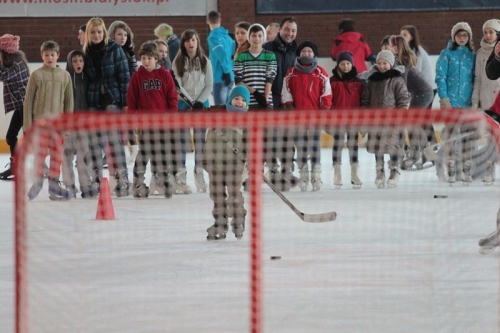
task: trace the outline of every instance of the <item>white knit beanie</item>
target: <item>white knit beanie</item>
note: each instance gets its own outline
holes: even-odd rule
[[[459,30],[463,30],[467,32],[469,35],[469,39],[472,40],[472,32],[471,28],[467,22],[460,22],[456,24],[455,24],[452,29],[451,32],[451,38],[454,40],[456,34]]]
[[[248,38],[250,38],[250,31],[253,27],[257,26],[258,27],[262,30],[263,34],[263,39],[264,43],[265,43],[267,35],[266,33],[266,29],[260,24],[258,23],[254,23],[256,24],[253,24],[249,27],[248,32]]]
[[[486,28],[490,28],[498,32],[500,31],[500,20],[496,19],[491,19],[487,21],[483,24],[483,32]]]
[[[379,52],[376,59],[377,61],[380,59],[387,61],[391,66],[391,68],[394,66],[395,62],[395,58],[394,54],[390,51],[386,50],[383,50]]]

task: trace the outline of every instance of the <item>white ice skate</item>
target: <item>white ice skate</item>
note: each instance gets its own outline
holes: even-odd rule
[[[472,161],[468,160],[469,161],[464,162],[463,167],[463,174],[462,179],[464,187],[465,186],[469,186],[472,181],[471,171],[472,165]]]
[[[315,165],[317,166],[314,166],[312,171],[311,172],[311,182],[313,189],[313,191],[319,191],[321,188],[323,184],[321,178],[321,166],[319,165]]]
[[[455,162],[454,160],[450,160],[447,162],[448,174],[447,181],[451,187],[456,181],[456,171]]]
[[[308,165],[306,163],[299,171],[299,176],[300,178],[299,183],[299,187],[301,191],[307,191],[307,188],[310,180],[309,173]]]
[[[195,167],[194,174],[195,181],[195,185],[197,189],[197,192],[202,193],[206,193],[207,189],[207,184],[205,181],[203,171],[204,173],[203,167]]]
[[[376,178],[374,184],[375,182],[376,187],[380,189],[385,187],[385,183],[386,179],[384,169],[377,169]]]
[[[343,185],[341,171],[341,166],[339,163],[335,163],[333,166],[334,170],[334,183],[335,189],[341,189],[342,185]]]
[[[389,178],[387,180],[387,186],[388,188],[392,188],[397,186],[398,179],[400,174],[396,167],[391,167],[390,172]]]
[[[495,180],[495,163],[490,161],[487,161],[488,166],[485,174],[483,177],[482,182],[483,180],[483,185],[487,186],[491,186]]]
[[[353,163],[351,166],[351,183],[354,189],[360,189],[363,183],[362,182],[359,178],[358,175],[358,163]]]

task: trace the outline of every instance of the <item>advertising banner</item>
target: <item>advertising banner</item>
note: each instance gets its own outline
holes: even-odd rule
[[[57,17],[80,16],[104,16],[108,17],[115,16],[123,17],[132,16],[200,16],[205,15],[212,10],[217,10],[217,0],[0,0],[0,17]]]

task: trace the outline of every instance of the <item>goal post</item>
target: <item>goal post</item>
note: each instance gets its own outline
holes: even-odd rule
[[[305,298],[308,290],[318,297],[325,291],[337,290],[339,285],[314,290],[314,272],[331,272],[352,267],[343,261],[352,244],[327,255],[318,250],[313,243],[302,244],[298,233],[281,244],[280,233],[290,225],[305,224],[295,215],[286,215],[290,209],[262,182],[266,129],[329,128],[355,128],[364,133],[381,132],[396,128],[409,129],[425,125],[441,124],[453,129],[467,124],[489,137],[488,144],[493,144],[496,155],[500,144],[499,125],[481,112],[465,110],[395,109],[361,109],[357,110],[226,113],[216,112],[129,115],[125,114],[79,113],[38,121],[26,134],[15,155],[15,333],[52,332],[99,332],[117,329],[122,332],[159,331],[168,324],[170,329],[203,328],[203,324],[193,322],[224,315],[211,308],[208,298],[239,315],[243,312],[249,316],[236,319],[245,322],[241,327],[254,333],[273,331],[280,325],[271,319],[276,313],[279,318],[297,317],[297,328],[302,329],[325,314],[321,309],[314,319],[315,305],[296,314],[297,308],[290,306],[292,314],[276,308],[294,300],[292,296],[282,294],[274,278],[286,278],[286,288],[303,288]],[[51,202],[42,195],[30,201],[26,195],[42,165],[33,158],[48,133],[68,133],[115,132],[126,133],[139,129],[152,131],[190,129],[241,128],[248,132],[248,192],[244,195],[247,208],[246,230],[242,241],[231,240],[207,242],[203,228],[202,237],[187,237],[185,233],[192,233],[191,222],[203,219],[210,223],[212,208],[209,194],[175,195],[171,199],[136,200],[132,195],[112,198],[117,217],[117,221],[96,221],[94,217],[98,200],[71,199],[67,202]],[[397,201],[406,194],[401,188],[414,188],[418,211],[426,216],[441,216],[434,204],[428,212],[429,201],[424,196],[452,191],[446,184],[439,183],[428,170],[399,171],[407,182],[391,195],[391,188],[375,192],[372,154],[366,153],[370,178],[365,178],[362,189],[352,190],[346,177],[342,189],[335,191],[325,160],[323,170],[330,178],[323,178],[323,188],[315,193],[309,189],[303,193],[296,187],[282,195],[306,213],[337,212],[337,219],[328,226],[311,223],[304,235],[324,240],[327,252],[332,249],[325,239],[340,233],[354,241],[357,236],[369,242],[384,232],[383,218],[393,222],[406,215],[405,208],[392,214],[364,202],[358,203],[356,195],[368,200],[380,195]],[[347,224],[355,222],[344,218],[362,217],[365,209],[373,209],[374,225],[365,227],[372,232],[372,238],[357,229],[349,230]],[[326,331],[334,327],[347,328],[352,322],[340,319],[342,311],[332,310],[339,320],[324,326],[318,324],[318,331]],[[184,275],[193,276],[190,286],[184,286],[164,265],[170,265]],[[243,271],[238,263],[234,273],[229,263],[213,258],[227,255],[232,259],[242,259],[248,270]],[[434,257],[438,251],[434,242],[423,244],[414,250]],[[219,283],[228,283],[240,301],[220,294]],[[363,270],[361,281],[340,280],[348,288],[362,287],[368,277]],[[456,201],[457,205],[480,191],[458,188],[461,195]],[[497,185],[485,188],[492,201],[498,205]],[[438,237],[450,237],[443,241],[451,243],[456,240],[453,229],[446,229]],[[296,255],[301,261],[286,262],[279,251]],[[210,259],[222,266],[217,279],[209,264]],[[169,312],[179,315],[182,305],[187,305],[186,312],[196,314],[172,318]],[[388,312],[403,303],[402,296],[393,303],[386,304]],[[383,271],[388,267],[374,259],[375,270]],[[204,316],[198,317],[192,304],[200,304]],[[224,330],[222,326],[208,326],[207,332]],[[320,303],[333,309],[333,301],[323,299]],[[129,180],[133,178],[132,166],[127,165]],[[306,285],[293,284],[296,277],[300,281],[311,283]],[[377,248],[377,253],[387,255],[386,248]],[[493,230],[496,220],[493,214],[489,222]],[[184,299],[176,293],[181,290],[188,292]],[[365,327],[364,318],[357,318],[361,327]],[[340,263],[331,257],[344,256]],[[168,300],[180,304],[177,310]],[[240,289],[242,281],[247,284],[244,291]],[[301,274],[312,274],[303,281]],[[460,209],[450,197],[452,207]],[[202,276],[209,270],[212,278]],[[178,214],[175,205],[184,211]],[[189,245],[200,252],[191,252]],[[361,274],[354,267],[351,273]],[[312,257],[305,260],[305,252]],[[215,294],[210,289],[216,284]],[[395,293],[400,286],[394,285]]]

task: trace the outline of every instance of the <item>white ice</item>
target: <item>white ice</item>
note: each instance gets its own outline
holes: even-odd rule
[[[297,188],[284,195],[306,214],[336,210],[338,217],[333,223],[305,224],[263,183],[263,332],[500,332],[500,277],[499,254],[480,255],[477,241],[494,230],[500,197],[498,182],[488,188],[478,179],[466,188],[459,181],[452,187],[437,181],[434,168],[416,172],[402,171],[398,188],[375,189],[374,156],[360,148],[360,177],[365,185],[357,191],[349,185],[350,168],[346,148],[343,153],[343,189],[334,189],[330,149],[322,149],[323,187],[320,192],[302,192]],[[209,194],[175,195],[170,201],[159,196],[137,201],[131,197],[113,199],[116,221],[95,221],[97,200],[76,199],[66,202],[50,202],[45,189],[28,206],[29,254],[28,269],[30,332],[246,332],[250,329],[250,220],[243,239],[238,242],[229,230],[226,241],[206,242],[206,229],[212,222]],[[0,228],[0,332],[14,333],[14,267],[13,182],[2,181],[0,185],[0,210],[3,218]],[[195,189],[193,178],[193,156],[188,154],[188,183]],[[1,155],[0,166],[8,162],[8,155]],[[449,196],[444,199],[433,199],[435,194]],[[270,256],[281,256],[281,260],[270,260]]]

